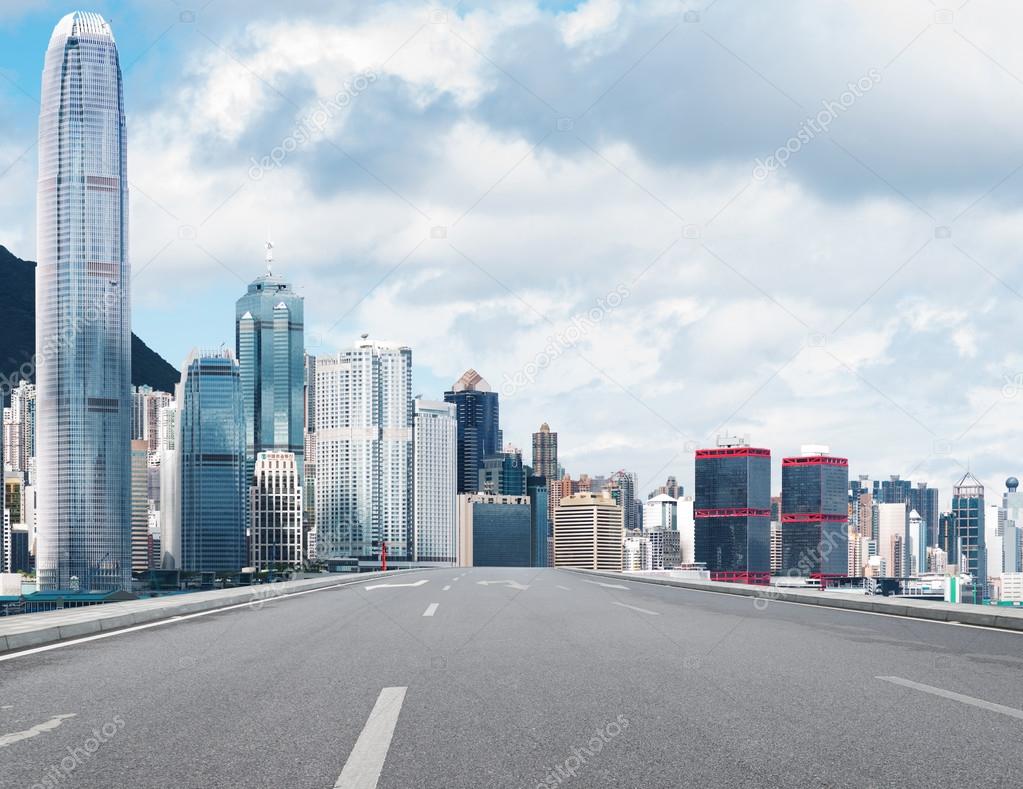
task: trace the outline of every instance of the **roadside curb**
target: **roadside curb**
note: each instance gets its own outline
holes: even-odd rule
[[[919,600],[895,599],[868,596],[856,597],[841,593],[829,593],[825,591],[806,591],[732,583],[661,578],[629,573],[619,573],[578,568],[561,568],[576,573],[632,582],[674,587],[695,591],[758,598],[767,602],[776,601],[871,613],[877,613],[935,622],[959,623],[1018,632],[1023,632],[1023,610]]]
[[[409,570],[378,571],[352,575],[338,574],[324,578],[316,578],[186,594],[65,609],[34,614],[21,614],[0,618],[0,654],[42,646],[66,640],[120,630],[126,628],[250,603],[255,606],[298,592],[356,585],[368,580],[421,571]]]

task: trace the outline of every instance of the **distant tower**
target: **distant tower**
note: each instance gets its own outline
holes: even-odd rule
[[[236,304],[236,353],[239,364],[245,408],[247,471],[251,479],[257,454],[261,452],[292,452],[295,456],[301,482],[304,471],[304,445],[305,379],[303,298],[295,293],[291,284],[272,274],[273,244],[267,241],[267,273],[254,280]]]
[[[958,552],[954,562],[949,558],[950,563],[959,563],[961,555],[963,561],[959,571],[971,574],[978,588],[985,589],[987,582],[987,568],[985,534],[985,516],[984,487],[972,473],[968,472],[953,486],[952,513],[955,520],[956,537]]]
[[[470,369],[444,395],[445,402],[456,404],[458,435],[458,493],[479,491],[479,473],[483,466],[483,458],[500,452],[502,448],[501,434],[499,427],[499,408],[498,393],[491,390],[487,381],[474,370]]]
[[[544,422],[540,427],[539,431],[532,434],[532,454],[533,474],[544,477],[548,480],[556,480],[558,476],[558,434],[551,431],[548,423]]]
[[[44,64],[39,129],[36,298],[38,532],[37,567],[40,590],[70,589],[75,576],[82,591],[126,589],[131,585],[131,334],[128,244],[128,193],[125,114],[118,52],[110,26],[99,14],[76,12],[63,17],[52,33]]]

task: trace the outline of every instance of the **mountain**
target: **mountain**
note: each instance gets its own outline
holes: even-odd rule
[[[21,367],[31,360],[35,352],[35,263],[17,258],[4,246],[0,245],[0,354],[0,384],[12,381]],[[133,334],[132,339],[132,384],[137,385],[147,384],[160,391],[172,392],[180,377],[176,369]],[[34,382],[34,370],[26,366],[25,371]]]

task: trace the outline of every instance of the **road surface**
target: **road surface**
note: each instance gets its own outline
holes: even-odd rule
[[[1023,769],[1023,634],[780,603],[698,592],[552,570],[479,568],[422,571],[387,580],[275,599],[249,609],[218,612],[104,638],[0,657],[0,787],[277,787],[325,789],[620,787],[917,787],[1018,785]]]

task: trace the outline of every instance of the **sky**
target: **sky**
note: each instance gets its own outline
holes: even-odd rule
[[[233,343],[233,302],[264,269],[264,241],[272,237],[276,267],[306,298],[306,340],[311,353],[330,353],[363,334],[412,346],[416,392],[436,399],[469,367],[477,369],[500,394],[505,439],[529,453],[530,435],[544,420],[559,434],[560,460],[572,475],[634,471],[644,494],[673,474],[692,492],[693,452],[727,431],[772,449],[776,461],[814,443],[850,458],[850,474],[898,475],[940,486],[946,503],[953,483],[968,467],[996,494],[1023,466],[1018,447],[1023,421],[1022,175],[1023,53],[1016,42],[1023,6],[997,0],[820,3],[816,0],[667,0],[434,4],[321,0],[97,0],[91,7],[111,20],[120,51],[128,119],[134,331],[176,366],[191,348]],[[48,0],[1,0],[0,5],[0,244],[34,260],[36,136],[40,69],[51,29],[71,7]]]

